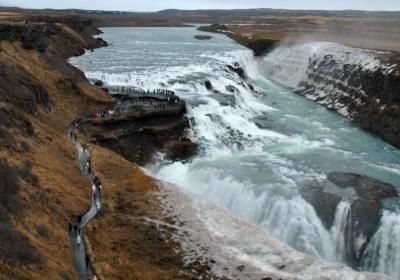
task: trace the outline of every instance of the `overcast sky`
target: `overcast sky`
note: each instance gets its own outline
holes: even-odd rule
[[[0,0],[0,5],[17,6],[27,8],[54,8],[58,9],[67,8],[110,10],[143,11],[156,11],[169,8],[182,9],[226,9],[249,8],[274,8],[297,9],[322,9],[326,10],[339,9],[381,10],[400,10],[400,0],[278,0],[186,0],[105,0],[101,1],[95,0]]]

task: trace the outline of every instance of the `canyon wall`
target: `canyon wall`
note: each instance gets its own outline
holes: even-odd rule
[[[297,93],[341,114],[362,128],[377,135],[394,146],[400,147],[400,68],[398,63],[400,58],[397,54],[389,52],[380,52],[353,48],[333,43],[312,42],[298,45],[277,47],[260,59],[260,68],[263,74],[283,85],[292,89]]]

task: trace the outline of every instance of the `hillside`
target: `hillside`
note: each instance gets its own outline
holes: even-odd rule
[[[76,148],[67,137],[68,127],[75,118],[88,116],[114,104],[105,92],[90,85],[83,73],[65,61],[69,57],[82,54],[85,50],[105,46],[105,42],[91,36],[99,33],[91,19],[75,16],[51,16],[40,14],[32,15],[15,14],[2,17],[0,24],[0,175],[0,279],[76,279],[67,226],[89,207],[88,197],[91,184],[81,173],[78,165]],[[90,225],[86,232],[98,272],[107,279],[191,279],[193,274],[205,274],[206,269],[199,262],[185,266],[177,243],[171,240],[167,229],[161,239],[159,229],[143,220],[142,216],[161,219],[158,198],[152,194],[158,190],[157,182],[143,173],[139,168],[110,150],[91,145],[94,169],[102,178],[105,191],[104,200],[105,212]]]

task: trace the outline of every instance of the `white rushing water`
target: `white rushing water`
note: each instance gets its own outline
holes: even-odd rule
[[[385,210],[381,220],[381,225],[375,234],[366,251],[363,262],[363,268],[366,270],[384,273],[394,276],[398,280],[400,276],[400,256],[398,253],[400,249],[400,214]]]
[[[226,209],[229,213],[261,228],[267,233],[301,251],[327,260],[344,262],[347,248],[345,243],[346,227],[351,217],[350,204],[345,198],[338,204],[332,226],[327,228],[312,206],[303,199],[300,191],[314,184],[332,192],[332,184],[327,181],[326,175],[336,170],[364,174],[395,185],[400,181],[400,152],[393,147],[353,126],[345,119],[300,96],[272,81],[294,88],[300,80],[305,78],[303,69],[309,59],[311,48],[301,47],[294,52],[289,49],[279,49],[262,59],[256,61],[250,52],[222,35],[216,35],[209,41],[195,41],[193,35],[200,33],[192,28],[111,28],[105,30],[104,38],[113,45],[71,60],[91,78],[100,79],[111,85],[131,85],[147,89],[166,88],[174,91],[188,103],[188,116],[193,119],[193,130],[200,147],[199,154],[188,162],[170,162],[162,160],[147,168],[158,178],[176,185],[191,196]],[[363,266],[366,270],[382,272],[400,279],[400,246],[385,245],[388,230],[395,228],[385,211],[380,227],[368,248]],[[348,55],[342,59],[351,58],[367,67],[376,67],[377,61],[366,54]],[[227,69],[225,65],[235,63],[243,67],[256,92],[241,77]],[[322,45],[313,46],[320,51],[328,49],[339,54],[353,50],[332,44]],[[217,226],[222,233],[224,227],[230,228],[221,220]],[[213,89],[208,91],[205,86],[206,79],[211,82]],[[210,229],[217,230],[215,224],[209,224]],[[393,219],[400,217],[397,213],[392,213]]]

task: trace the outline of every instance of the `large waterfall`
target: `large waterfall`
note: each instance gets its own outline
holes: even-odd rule
[[[346,119],[291,91],[305,86],[311,74],[309,66],[315,59],[331,56],[330,63],[348,63],[369,69],[380,67],[377,60],[367,51],[363,52],[329,43],[320,43],[278,48],[264,58],[255,60],[250,52],[227,38],[219,35],[207,42],[193,40],[195,29],[106,29],[104,37],[113,44],[109,49],[100,49],[72,61],[84,70],[88,77],[101,79],[111,85],[134,85],[145,89],[166,88],[174,91],[188,103],[188,115],[192,118],[193,134],[200,146],[199,154],[188,162],[170,162],[162,160],[162,154],[156,164],[147,167],[156,177],[176,185],[191,196],[226,209],[230,213],[255,225],[298,250],[331,261],[348,262],[349,239],[353,234],[349,225],[352,218],[351,202],[355,194],[350,190],[340,190],[327,180],[327,174],[334,171],[343,171],[363,174],[396,185],[400,180],[400,152],[391,146],[351,125]],[[363,256],[362,269],[382,272],[400,279],[400,240],[397,236],[400,213],[384,211],[380,225]],[[340,198],[329,211],[332,220],[329,224],[321,218],[315,208],[308,201],[302,193],[317,189]],[[231,67],[242,66],[248,78],[243,79]],[[212,228],[224,233],[225,221],[219,221],[219,225],[211,224]],[[336,73],[335,85],[340,82],[340,73]],[[326,82],[314,77],[313,81]],[[319,95],[326,90],[320,88]]]

